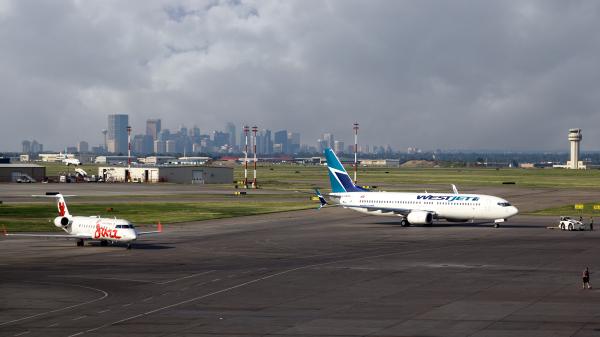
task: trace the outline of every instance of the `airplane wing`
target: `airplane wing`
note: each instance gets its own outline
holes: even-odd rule
[[[57,235],[49,234],[32,234],[10,233],[4,233],[5,236],[32,237],[48,238],[67,239],[92,239],[92,237],[88,235],[75,235],[55,234]]]
[[[151,231],[137,232],[136,234],[139,236],[154,234],[162,233],[162,225],[160,221],[159,221],[157,225],[157,230],[155,231]]]
[[[412,210],[413,209],[401,208],[390,208],[386,207],[368,206],[351,206],[349,207],[356,208],[363,208],[367,209],[368,212],[380,211],[383,213],[390,213],[402,215],[408,215]]]

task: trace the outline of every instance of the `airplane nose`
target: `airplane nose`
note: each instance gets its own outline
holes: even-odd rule
[[[510,214],[511,217],[517,214],[518,214],[518,209],[516,207],[512,206],[511,205]]]

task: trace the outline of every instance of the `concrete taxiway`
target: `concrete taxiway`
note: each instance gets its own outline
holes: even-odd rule
[[[449,224],[442,222],[432,227],[399,227],[397,219],[369,216],[338,208],[312,210],[166,226],[165,233],[137,242],[131,251],[119,246],[101,247],[94,244],[76,248],[74,241],[14,239],[0,241],[0,336],[396,336],[597,336],[600,332],[600,291],[581,289],[580,274],[585,265],[590,267],[594,286],[600,251],[600,232],[567,232],[545,229],[556,219],[536,217],[518,217],[497,230],[489,224]]]

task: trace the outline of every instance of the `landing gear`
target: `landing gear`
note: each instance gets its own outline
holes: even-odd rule
[[[101,246],[106,246],[108,245],[108,241],[106,240],[101,240],[100,243]]]
[[[79,247],[83,247],[84,245],[84,240],[82,239],[78,239],[76,245]]]
[[[129,242],[127,245],[127,250],[131,250],[132,246],[131,242],[130,244]]]
[[[499,223],[495,223],[494,226],[494,228],[499,228],[500,226],[500,224]]]
[[[410,224],[404,217],[400,222],[401,227],[406,227],[410,226]]]

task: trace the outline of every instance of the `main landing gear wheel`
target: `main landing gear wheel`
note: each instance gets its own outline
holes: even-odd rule
[[[106,240],[101,240],[100,243],[101,246],[106,246],[108,245],[108,241]]]
[[[406,227],[410,225],[410,224],[406,219],[402,219],[400,223],[400,224],[402,227]]]
[[[499,223],[495,223],[494,226],[494,228],[499,228],[500,226],[500,224]]]
[[[127,244],[127,248],[129,251],[132,247],[132,244],[130,243]]]
[[[82,239],[78,240],[77,241],[77,246],[79,247],[83,247],[84,245],[84,240]]]

